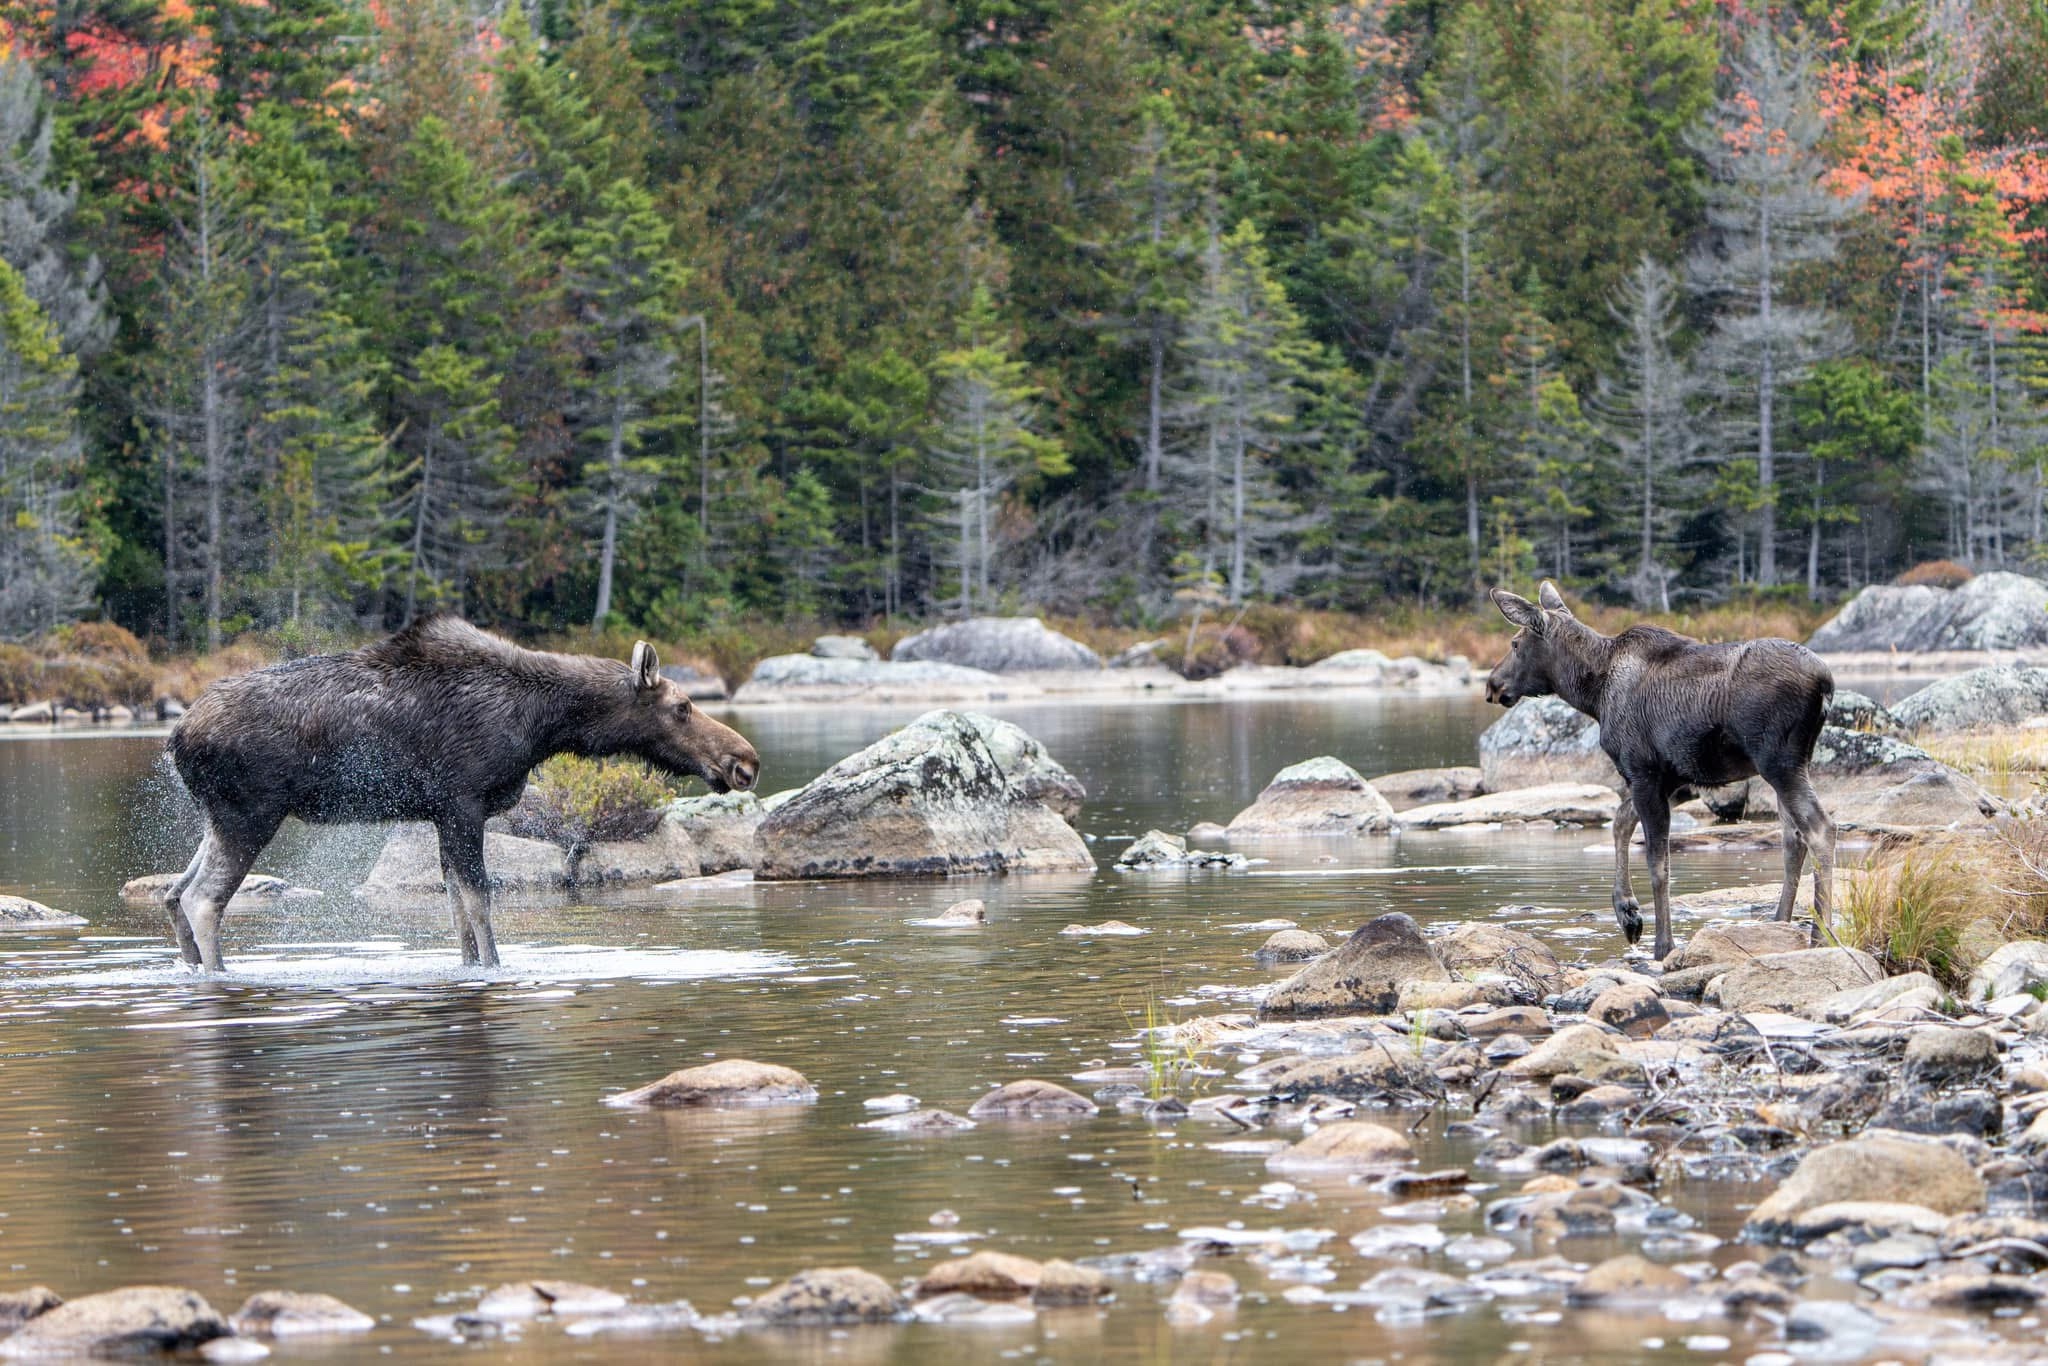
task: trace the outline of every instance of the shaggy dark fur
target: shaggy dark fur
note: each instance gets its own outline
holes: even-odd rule
[[[216,683],[199,698],[170,736],[167,748],[208,823],[200,849],[165,897],[185,961],[220,969],[220,919],[227,902],[287,815],[314,823],[421,819],[436,824],[458,941],[466,964],[496,965],[483,854],[484,822],[514,806],[533,767],[556,753],[635,756],[676,775],[698,775],[718,791],[751,788],[759,771],[756,751],[741,735],[697,711],[679,685],[660,677],[653,647],[637,643],[631,663],[525,650],[450,616],[422,618],[392,637],[354,652],[296,660]]]
[[[1826,664],[1801,644],[1775,639],[1708,645],[1656,626],[1636,626],[1610,638],[1577,621],[1552,583],[1544,582],[1536,604],[1497,588],[1491,598],[1518,630],[1507,655],[1486,680],[1488,699],[1511,707],[1524,696],[1555,695],[1601,723],[1601,744],[1627,785],[1614,825],[1616,863],[1612,908],[1631,945],[1639,939],[1643,922],[1629,882],[1627,848],[1638,821],[1643,828],[1655,910],[1655,956],[1661,960],[1673,949],[1668,894],[1670,804],[1690,791],[1761,776],[1777,794],[1782,823],[1785,879],[1776,918],[1789,921],[1806,855],[1814,854],[1816,912],[1824,926],[1832,908],[1834,831],[1813,789],[1807,769],[1835,686]]]

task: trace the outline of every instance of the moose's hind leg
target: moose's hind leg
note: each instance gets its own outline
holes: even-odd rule
[[[223,969],[220,935],[225,909],[282,819],[257,820],[246,825],[215,823],[205,846],[207,857],[179,901],[197,949],[201,967],[214,973]]]
[[[1659,786],[1631,784],[1630,797],[1645,836],[1645,850],[1650,876],[1655,918],[1655,936],[1652,955],[1659,961],[1668,958],[1674,946],[1669,901],[1669,830],[1670,820],[1669,793]]]
[[[1814,902],[1816,920],[1824,935],[1830,933],[1834,886],[1835,826],[1826,812],[1806,772],[1803,768],[1772,785],[1790,822],[1797,825],[1803,844],[1812,855],[1815,887]]]
[[[214,843],[213,831],[210,822],[186,869],[166,889],[163,897],[183,961],[190,966],[199,966],[202,960],[193,931],[182,904],[186,892],[202,872]]]
[[[489,884],[483,856],[483,821],[481,812],[475,812],[474,819],[452,818],[438,825],[443,865],[454,904],[459,914],[458,932],[465,965],[496,967],[500,962],[490,921]]]

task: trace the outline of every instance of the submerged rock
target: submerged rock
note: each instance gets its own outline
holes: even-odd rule
[[[892,661],[928,661],[963,666],[995,673],[1046,671],[1099,670],[1105,667],[1101,656],[1088,647],[1049,628],[1037,617],[1000,618],[984,617],[930,628],[900,640],[891,652]]]
[[[1349,766],[1326,755],[1284,768],[1269,782],[1252,804],[1233,817],[1226,830],[1231,839],[1347,836],[1380,833],[1390,828],[1393,812],[1386,799]]]
[[[1384,1014],[1397,1008],[1401,983],[1413,980],[1451,982],[1451,974],[1411,917],[1395,912],[1368,922],[1336,949],[1277,985],[1260,1006],[1261,1015],[1301,1017],[1347,1013]]]
[[[958,1259],[940,1263],[919,1280],[912,1293],[912,1298],[920,1300],[943,1294],[962,1293],[986,1300],[1004,1300],[1030,1297],[1038,1286],[1042,1273],[1042,1264],[1030,1258],[993,1250],[982,1250]]]
[[[1313,1133],[1267,1159],[1266,1165],[1271,1171],[1306,1173],[1349,1171],[1398,1165],[1414,1159],[1413,1143],[1399,1131],[1367,1121],[1345,1120],[1321,1125]]]
[[[1307,961],[1319,957],[1330,948],[1322,935],[1297,929],[1284,929],[1272,933],[1254,954],[1261,963],[1281,963]]]
[[[987,923],[986,903],[979,898],[963,900],[952,904],[937,916],[924,919],[913,923],[933,927],[975,927]]]
[[[887,1281],[858,1267],[840,1267],[805,1270],[760,1295],[744,1310],[742,1318],[753,1323],[778,1326],[808,1326],[889,1321],[905,1315],[909,1303]]]
[[[968,1112],[971,1119],[1061,1119],[1090,1116],[1097,1113],[1098,1107],[1090,1100],[1058,1084],[1036,1079],[1022,1079],[999,1087],[978,1099]]]
[[[188,1289],[163,1286],[134,1286],[76,1298],[36,1315],[0,1343],[0,1358],[35,1359],[95,1356],[128,1356],[190,1350],[231,1333],[230,1325],[197,1293]]]
[[[1931,652],[2029,649],[2048,645],[2048,584],[2016,573],[1997,572],[1979,575],[1958,588],[1875,586],[1865,588],[1837,615],[1814,632],[1808,644],[1817,651]]]
[[[991,718],[944,710],[932,712],[833,766],[764,819],[757,833],[757,877],[773,879],[1094,870],[1094,862],[1080,836],[1047,798],[1068,803],[1081,787],[1020,729]]]
[[[1140,870],[1170,868],[1213,868],[1242,869],[1252,861],[1243,854],[1190,849],[1185,838],[1154,829],[1133,842],[1118,859],[1115,866],[1123,870]]]
[[[1685,1276],[1669,1267],[1652,1262],[1638,1255],[1629,1254],[1611,1258],[1591,1268],[1567,1293],[1567,1302],[1575,1305],[1602,1304],[1661,1304],[1686,1293],[1692,1284]]]
[[[1518,788],[1561,784],[1594,785],[1610,788],[1620,787],[1620,777],[1600,746],[1599,723],[1555,696],[1524,698],[1483,732],[1478,741],[1479,764],[1485,791],[1496,793]]]
[[[89,922],[83,917],[61,911],[25,897],[0,894],[0,930],[51,927],[84,926]]]
[[[250,873],[233,896],[235,902],[297,898],[315,898],[323,895],[318,890],[296,886],[284,879],[262,873]],[[170,887],[182,875],[178,873],[158,873],[137,877],[123,884],[119,894],[124,901],[145,904],[154,903],[161,904]]]
[[[667,1108],[705,1106],[753,1106],[807,1104],[816,1101],[817,1091],[799,1072],[783,1066],[738,1059],[726,1059],[678,1070],[655,1082],[604,1098],[607,1105],[630,1108]]]
[[[915,1109],[863,1122],[856,1126],[862,1129],[896,1133],[936,1135],[965,1131],[978,1127],[975,1121],[941,1109]]]
[[[230,1321],[234,1332],[246,1336],[290,1337],[367,1331],[375,1327],[374,1319],[331,1295],[316,1292],[262,1291],[248,1297]]]

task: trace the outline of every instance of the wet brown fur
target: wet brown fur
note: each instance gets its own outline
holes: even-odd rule
[[[1552,583],[1542,584],[1537,604],[1497,588],[1491,597],[1518,629],[1507,656],[1487,678],[1487,698],[1511,707],[1524,696],[1555,695],[1601,723],[1601,745],[1621,775],[1626,789],[1614,822],[1616,869],[1612,901],[1617,920],[1632,945],[1643,927],[1627,870],[1628,847],[1636,824],[1642,825],[1655,907],[1655,956],[1662,960],[1671,950],[1668,874],[1670,805],[1690,792],[1759,776],[1778,794],[1786,867],[1776,918],[1789,920],[1806,854],[1814,855],[1817,916],[1825,926],[1832,904],[1834,830],[1814,791],[1807,768],[1835,685],[1824,661],[1801,645],[1777,638],[1706,645],[1661,627],[1640,625],[1609,638],[1576,620]]]
[[[483,855],[483,822],[516,804],[532,769],[556,753],[633,756],[677,775],[701,777],[717,791],[753,786],[759,757],[743,736],[697,711],[679,685],[660,677],[653,649],[642,641],[631,663],[527,650],[449,616],[430,616],[382,641],[349,653],[309,657],[220,681],[203,693],[169,738],[167,749],[207,821],[206,834],[190,865],[165,895],[185,961],[219,969],[219,921],[226,903],[287,815],[315,823],[398,820],[431,821],[439,831],[443,871],[465,963],[496,964]]]

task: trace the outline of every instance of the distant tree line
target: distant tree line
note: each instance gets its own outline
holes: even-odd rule
[[[0,638],[101,614],[179,646],[210,647],[249,627],[377,629],[433,605],[532,630],[616,623],[675,638],[746,614],[852,620],[1041,607],[1144,621],[1258,598],[1363,610],[1391,601],[1465,605],[1485,583],[1543,573],[1642,607],[1767,588],[1819,597],[1941,554],[1987,568],[2041,556],[2048,421],[2048,13],[2031,0],[1853,0],[1751,8],[1696,0],[1132,0],[66,0],[0,0]]]

